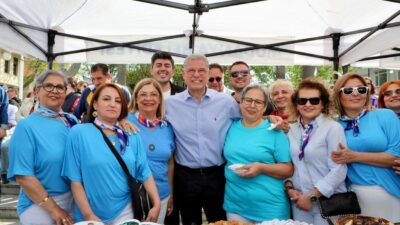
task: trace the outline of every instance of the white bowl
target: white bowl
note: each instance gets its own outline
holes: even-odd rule
[[[240,175],[241,174],[245,172],[246,172],[247,169],[242,169],[243,165],[244,166],[246,165],[244,164],[236,163],[238,164],[233,164],[227,167],[235,173]]]

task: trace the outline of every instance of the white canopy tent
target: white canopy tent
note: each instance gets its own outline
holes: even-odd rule
[[[400,0],[237,0],[233,1],[209,0],[176,0],[172,1],[154,0],[56,0],[1,0],[0,5],[0,48],[49,61],[66,62],[98,62],[119,64],[136,63],[149,63],[152,53],[161,50],[169,52],[175,56],[177,62],[182,62],[185,56],[193,52],[205,54],[213,62],[229,64],[236,60],[244,60],[250,64],[267,65],[328,65],[351,64],[357,66],[400,68],[400,40]],[[368,61],[357,62],[364,59]]]

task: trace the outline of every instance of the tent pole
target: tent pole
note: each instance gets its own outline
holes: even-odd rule
[[[48,69],[50,69],[50,71],[53,67],[53,62],[55,58],[54,52],[53,50],[55,42],[56,31],[54,30],[49,30],[48,33],[48,51],[47,53]]]
[[[348,64],[349,65],[345,65],[341,68],[343,69],[343,74],[346,74],[348,71],[350,65]]]
[[[333,33],[332,35],[331,33],[333,48],[333,58],[334,76],[334,84],[338,78],[338,74],[334,72],[338,72],[339,68],[339,50],[340,40],[341,34],[339,33]]]

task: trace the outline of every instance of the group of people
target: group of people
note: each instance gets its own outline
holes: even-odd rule
[[[68,80],[58,71],[47,71],[36,79],[35,95],[39,104],[33,113],[18,123],[10,142],[10,162],[7,179],[15,180],[22,186],[17,209],[22,224],[67,224],[87,220],[101,221],[107,224],[116,224],[134,217],[127,176],[105,140],[111,143],[128,167],[129,173],[145,186],[153,204],[146,220],[164,224],[187,224],[202,224],[203,209],[208,221],[231,220],[253,223],[276,219],[292,219],[318,225],[328,223],[320,216],[317,199],[322,196],[328,197],[349,190],[356,192],[362,209],[362,215],[382,217],[394,222],[400,222],[400,81],[389,81],[380,88],[377,102],[379,108],[371,107],[371,92],[366,80],[358,74],[346,74],[337,81],[331,93],[319,80],[303,80],[296,89],[289,81],[278,80],[268,89],[260,84],[251,84],[250,67],[243,61],[234,62],[229,68],[232,92],[223,84],[224,68],[218,64],[210,64],[204,55],[190,55],[185,59],[182,74],[187,89],[171,84],[175,62],[167,52],[157,52],[152,56],[150,73],[153,78],[146,78],[137,83],[131,95],[125,87],[112,83],[106,64],[97,64],[92,67],[92,85],[83,90],[72,114],[62,109],[67,93]],[[234,170],[232,165],[241,165]]]

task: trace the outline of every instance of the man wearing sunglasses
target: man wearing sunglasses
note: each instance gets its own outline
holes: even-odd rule
[[[209,75],[207,84],[208,88],[214,89],[215,90],[219,92],[222,92],[227,94],[231,94],[232,92],[232,90],[231,90],[224,85],[224,67],[217,63],[213,63],[209,65]]]
[[[235,91],[231,94],[237,102],[240,102],[240,98],[241,92],[244,88],[245,87],[250,84],[252,77],[250,73],[250,69],[248,65],[248,64],[243,61],[235,61],[230,67],[230,80],[231,86],[234,90]]]

